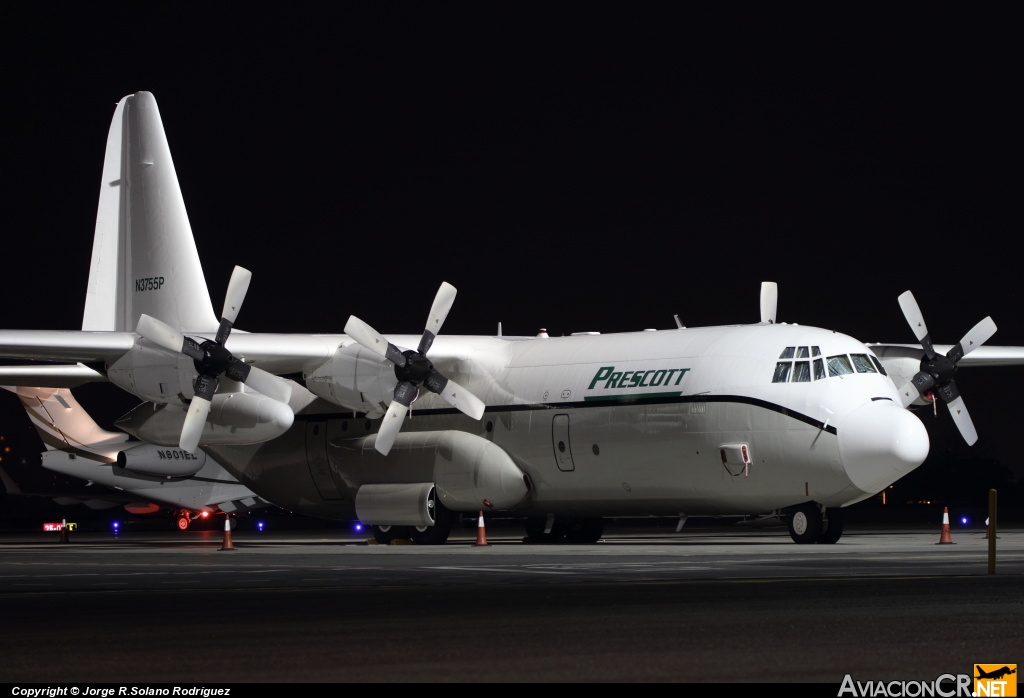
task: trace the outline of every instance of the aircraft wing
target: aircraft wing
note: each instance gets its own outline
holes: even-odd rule
[[[26,359],[89,363],[104,362],[112,362],[127,352],[135,343],[137,334],[125,332],[104,332],[41,330],[2,330],[0,334],[0,358]]]
[[[78,490],[42,491],[35,490],[25,491],[9,474],[6,470],[0,467],[0,482],[8,495],[49,499],[62,506],[68,506],[82,504],[91,509],[98,510],[112,508],[136,502],[137,499],[118,491],[106,488],[94,487],[90,484],[81,487],[88,487],[99,491],[88,493]]]
[[[0,384],[14,386],[57,388],[63,387],[72,388],[91,382],[100,382],[108,380],[102,373],[79,363],[74,365],[64,364],[16,366],[0,366]]]
[[[0,384],[45,387],[76,387],[86,382],[107,380],[102,374],[84,364],[111,364],[129,351],[141,339],[136,333],[124,332],[52,331],[44,330],[1,330],[0,335],[0,359],[64,362],[61,365],[0,366]],[[295,373],[330,358],[341,341],[346,338],[342,335],[254,334],[236,331],[228,343],[232,352],[266,371],[280,375]],[[213,334],[185,333],[199,341],[212,338]]]

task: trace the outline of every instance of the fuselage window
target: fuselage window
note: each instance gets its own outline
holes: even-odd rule
[[[816,357],[821,356],[821,354],[820,347],[816,346],[812,346],[812,356]]]
[[[814,380],[824,379],[825,377],[824,364],[822,358],[818,358],[813,361],[814,367]]]
[[[788,382],[791,372],[792,362],[778,362],[774,373],[773,382],[776,383],[781,383]]]
[[[796,358],[802,359],[810,357],[808,347],[804,346],[800,346],[802,347],[798,347]]]
[[[827,361],[829,369],[829,376],[837,376],[853,373],[854,371],[848,356],[844,355],[839,355],[828,357]]]
[[[782,359],[791,359],[794,357],[795,347],[786,347],[782,353],[779,358]]]
[[[879,373],[883,375],[887,375],[883,365],[874,355],[871,355],[871,359],[877,368]]]
[[[851,357],[855,368],[858,373],[875,373],[876,369],[869,359],[868,355],[862,354],[853,354]]]
[[[796,361],[795,363],[793,377],[793,382],[810,382],[811,380],[810,361]]]

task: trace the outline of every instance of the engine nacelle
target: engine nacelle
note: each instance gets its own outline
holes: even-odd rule
[[[367,414],[372,418],[383,414],[392,400],[397,381],[393,364],[356,343],[352,343],[338,349],[331,359],[304,376],[306,387],[317,396],[336,404],[345,406]]]
[[[149,443],[143,443],[117,453],[117,467],[136,473],[160,477],[189,477],[199,472],[205,464],[207,455],[200,449],[194,455],[180,448],[159,446]]]
[[[164,349],[155,346],[140,338],[133,348],[107,368],[107,377],[114,384],[130,393],[143,399],[161,404],[173,403],[179,405],[187,404],[194,394],[193,382],[196,375],[196,370],[193,360],[183,354],[173,354]]]
[[[234,445],[260,443],[273,439],[285,433],[293,424],[294,414],[288,405],[256,393],[234,392],[214,395],[211,405],[211,410],[200,439],[200,444]],[[115,424],[124,431],[143,441],[162,446],[175,446],[179,444],[186,411],[174,405],[155,406],[145,402],[117,420]]]
[[[474,512],[484,509],[507,511],[521,504],[530,491],[526,475],[504,449],[482,437],[459,431],[400,432],[388,456],[381,455],[375,448],[375,435],[353,438],[330,439],[330,455],[340,478],[347,482],[362,483],[357,493],[356,506],[361,518],[359,496],[372,493],[381,499],[390,491],[389,487],[408,487],[429,482],[437,487],[433,497],[452,512]],[[414,498],[407,498],[395,489],[394,500],[387,505],[398,519],[371,522],[400,525],[409,519],[420,515],[422,508]],[[385,505],[378,504],[374,511],[379,513]]]

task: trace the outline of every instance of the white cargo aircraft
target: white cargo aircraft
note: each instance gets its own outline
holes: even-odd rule
[[[0,331],[0,357],[67,362],[63,365],[0,368],[0,384],[69,387],[86,380],[107,380],[145,401],[115,423],[127,433],[154,446],[201,449],[259,496],[300,514],[368,522],[381,542],[405,535],[420,543],[444,543],[457,512],[524,516],[530,540],[588,542],[601,537],[604,517],[773,515],[785,518],[796,543],[833,543],[842,535],[842,508],[872,496],[924,462],[930,446],[924,425],[907,407],[937,399],[946,404],[968,444],[978,438],[953,378],[958,365],[1024,364],[1024,347],[981,347],[996,329],[987,317],[953,346],[934,346],[912,294],[899,298],[919,345],[869,345],[830,330],[776,322],[776,287],[763,285],[760,323],[652,331],[558,337],[447,336],[439,334],[456,292],[442,283],[421,335],[383,336],[354,316],[340,335],[231,333],[249,282],[249,272],[236,268],[219,322],[214,313],[154,97],[143,91],[122,99],[115,110],[107,145],[82,331]]]

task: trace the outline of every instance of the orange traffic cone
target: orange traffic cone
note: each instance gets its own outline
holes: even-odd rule
[[[230,517],[226,515],[225,520],[223,542],[222,547],[218,550],[236,550],[232,542],[230,521]]]
[[[487,541],[483,512],[481,510],[478,517],[477,538],[475,546],[487,546],[491,545]]]
[[[68,535],[66,518],[62,519],[62,523],[60,539],[60,543],[69,543],[69,539]]]
[[[939,544],[951,544],[954,542],[951,540],[950,529],[948,511],[948,507],[945,506],[943,516],[942,529]]]

